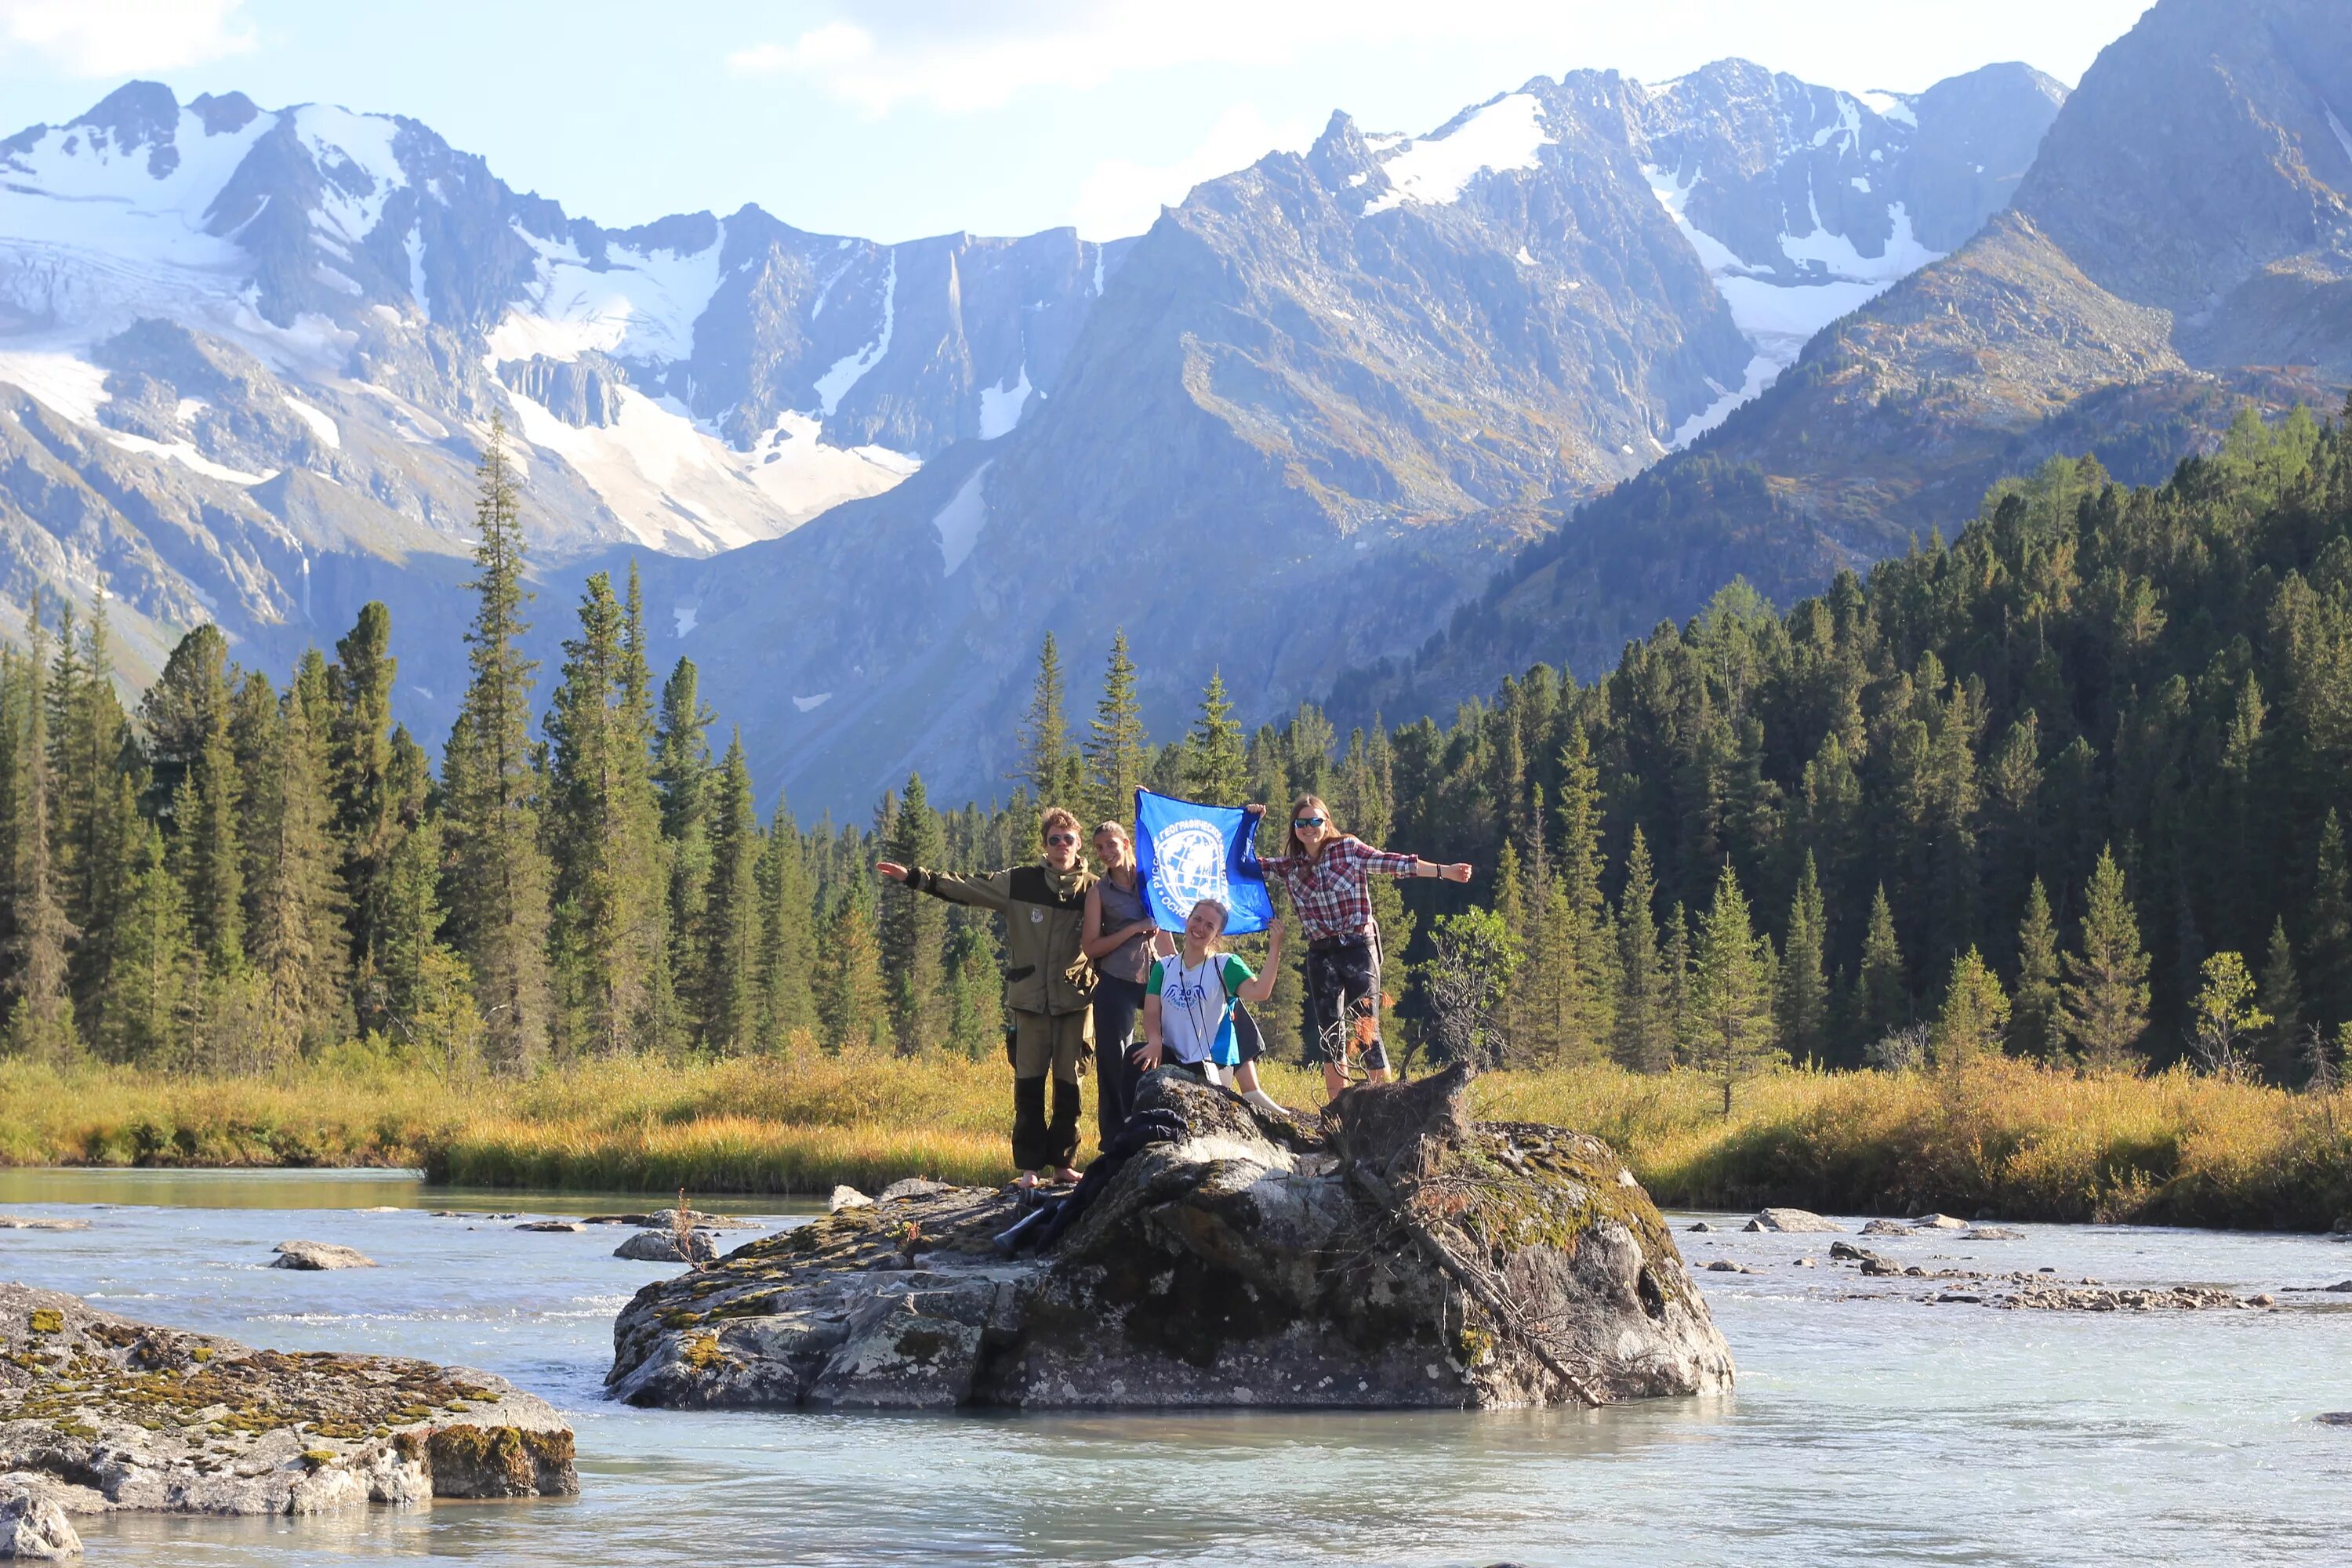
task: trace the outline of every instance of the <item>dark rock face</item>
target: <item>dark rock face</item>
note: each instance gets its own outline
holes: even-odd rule
[[[1235,1097],[1164,1072],[1146,1081],[1141,1104],[1175,1110],[1185,1135],[1133,1157],[1046,1257],[1003,1258],[992,1239],[1023,1212],[1010,1194],[956,1188],[854,1206],[738,1250],[708,1269],[642,1289],[615,1322],[614,1398],[658,1406],[827,1408],[1305,1406],[1481,1407],[1577,1403],[1727,1390],[1733,1364],[1655,1209],[1603,1144],[1558,1129],[1468,1121],[1461,1075],[1343,1096],[1323,1131],[1260,1116]]]
[[[404,1359],[254,1350],[225,1340],[144,1325],[92,1310],[75,1297],[0,1283],[0,1474],[71,1513],[126,1509],[182,1513],[278,1514],[328,1512],[376,1501],[415,1507],[443,1498],[572,1495],[579,1489],[572,1431],[548,1404],[488,1374]]]

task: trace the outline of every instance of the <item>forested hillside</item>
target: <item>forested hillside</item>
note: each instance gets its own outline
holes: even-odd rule
[[[1434,934],[1453,994],[1479,1009],[1467,1047],[1512,1064],[1706,1065],[1736,1075],[1780,1054],[1830,1065],[1903,1065],[1992,1049],[2110,1068],[2176,1059],[2291,1081],[2333,1068],[2352,1009],[2352,868],[2343,821],[2352,747],[2352,431],[2298,414],[2273,426],[2242,417],[2221,449],[2153,489],[2114,485],[2093,459],[2061,461],[1993,489],[1970,526],[1779,613],[1737,582],[1686,626],[1663,625],[1591,686],[1538,665],[1454,720],[1339,737],[1316,709],[1246,734],[1212,670],[1191,732],[1154,747],[1139,720],[1136,669],[1116,644],[1093,714],[1074,727],[1059,651],[1048,638],[1009,801],[937,811],[916,776],[862,823],[801,831],[781,801],[763,828],[740,742],[717,756],[694,666],[681,659],[656,689],[636,588],[591,580],[558,670],[538,672],[517,650],[529,618],[512,480],[495,447],[483,470],[469,690],[436,782],[420,744],[389,721],[393,630],[380,605],[286,680],[235,667],[213,627],[188,635],[133,713],[115,695],[102,616],[63,614],[0,666],[0,831],[7,1051],[66,1063],[82,1057],[215,1072],[261,1069],[365,1035],[390,1050],[507,1070],[624,1051],[730,1055],[866,1045],[984,1055],[999,1029],[994,936],[985,918],[876,889],[874,859],[998,867],[1029,854],[1041,797],[1119,816],[1139,782],[1220,803],[1324,794],[1345,826],[1398,847],[1479,864],[1470,889],[1383,890],[1390,946],[1426,982]],[[1277,1051],[1297,1042],[1296,976],[1265,1011]],[[1427,1013],[1426,988],[1398,985],[1409,1018]]]

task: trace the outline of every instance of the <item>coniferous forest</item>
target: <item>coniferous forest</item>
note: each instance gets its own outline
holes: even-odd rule
[[[2272,427],[2244,416],[2221,447],[2152,489],[2113,485],[2094,461],[2060,461],[1995,489],[1953,542],[1931,539],[1780,613],[1736,582],[1686,625],[1664,624],[1590,685],[1538,665],[1452,718],[1339,734],[1316,708],[1248,731],[1213,671],[1187,733],[1153,744],[1122,639],[1089,701],[1048,637],[1004,800],[941,810],[912,776],[864,822],[801,827],[783,801],[762,815],[740,743],[698,698],[694,665],[649,668],[637,584],[590,578],[556,668],[537,669],[520,649],[530,619],[516,482],[495,439],[482,460],[470,687],[438,763],[392,716],[394,629],[381,605],[285,676],[239,668],[216,628],[190,632],[135,707],[125,707],[110,663],[103,609],[52,605],[0,666],[0,965],[7,1054],[63,1065],[88,1058],[212,1075],[263,1072],[344,1042],[506,1074],[611,1054],[738,1056],[848,1047],[984,1056],[1000,1033],[995,935],[986,916],[877,887],[876,859],[987,868],[1029,855],[1040,803],[1121,818],[1138,784],[1216,803],[1286,800],[1312,791],[1367,839],[1479,867],[1469,889],[1380,887],[1398,1013],[1420,1059],[1472,1053],[1490,1066],[1696,1068],[1736,1082],[1776,1061],[1906,1069],[1997,1052],[2101,1071],[2187,1063],[2219,1076],[2333,1085],[2352,1019],[2352,430],[2298,414]],[[1300,1030],[1295,971],[1263,1012],[1272,1048],[1296,1056]]]

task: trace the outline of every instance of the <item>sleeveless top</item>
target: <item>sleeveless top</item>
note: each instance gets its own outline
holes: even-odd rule
[[[1113,931],[1150,918],[1139,878],[1133,890],[1122,889],[1108,875],[1095,883],[1100,898],[1102,931]],[[1138,984],[1145,982],[1151,963],[1149,936],[1137,936],[1095,963],[1098,973]]]

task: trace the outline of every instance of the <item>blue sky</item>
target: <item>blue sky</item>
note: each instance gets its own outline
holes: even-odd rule
[[[270,108],[313,100],[418,117],[509,181],[610,226],[753,201],[803,228],[898,239],[959,229],[1013,234],[1073,222],[1094,238],[1139,230],[1195,180],[1243,165],[1274,145],[1303,146],[1338,107],[1369,129],[1419,132],[1527,79],[1590,66],[1659,80],[1729,54],[1848,89],[1911,89],[1990,61],[2021,58],[2070,82],[2146,9],[2146,0],[795,0],[780,3],[456,0],[0,0],[0,134],[37,121],[65,121],[133,76],[166,80],[184,97],[236,89]]]

